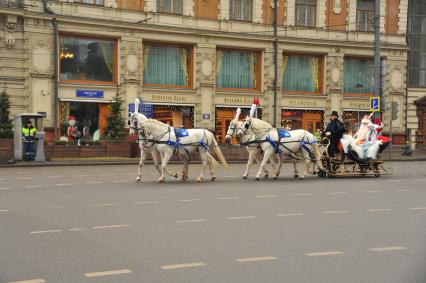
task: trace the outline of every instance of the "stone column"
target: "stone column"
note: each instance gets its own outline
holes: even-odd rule
[[[269,48],[264,51],[263,58],[263,90],[264,96],[261,97],[261,106],[264,107],[263,110],[262,119],[263,119],[273,124],[274,104],[274,71],[275,67],[274,62],[274,48]],[[277,111],[276,115],[277,123],[277,127],[280,127],[281,123],[282,90],[282,79],[283,73],[282,66],[283,62],[282,58],[283,50],[279,48],[278,53],[278,76],[277,103]]]
[[[344,55],[340,53],[340,48],[334,48],[333,52],[328,54],[325,60],[325,83],[325,92],[327,95],[327,100],[326,115],[332,111],[338,111],[341,115],[342,111],[343,90],[344,62]]]

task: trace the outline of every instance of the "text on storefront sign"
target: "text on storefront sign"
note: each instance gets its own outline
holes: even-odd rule
[[[104,98],[104,91],[100,90],[77,90],[76,92],[76,96],[78,97],[87,98]]]
[[[152,100],[158,102],[186,102],[186,98],[185,96],[171,95],[152,95]]]

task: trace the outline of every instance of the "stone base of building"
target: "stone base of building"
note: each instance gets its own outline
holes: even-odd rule
[[[10,160],[13,159],[14,151],[14,144],[13,139],[0,139],[0,164],[5,163],[6,163]]]

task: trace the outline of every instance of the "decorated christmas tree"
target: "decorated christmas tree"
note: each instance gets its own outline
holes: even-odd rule
[[[117,95],[112,103],[109,107],[109,111],[110,113],[107,118],[107,122],[105,130],[105,135],[106,139],[117,140],[123,140],[128,134],[125,128],[125,120],[122,115],[124,103],[123,99]]]
[[[8,139],[13,138],[13,127],[12,120],[8,117],[10,117],[10,108],[11,104],[9,98],[9,97],[6,92],[6,90],[4,90],[0,92],[0,139]]]

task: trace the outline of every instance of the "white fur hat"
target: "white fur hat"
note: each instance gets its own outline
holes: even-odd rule
[[[236,112],[235,120],[238,120],[241,114],[241,108],[238,108]]]
[[[139,113],[139,109],[140,101],[137,97],[135,100],[135,106],[134,113]]]
[[[255,112],[257,107],[256,104],[252,104],[250,111],[250,117],[254,117]]]

